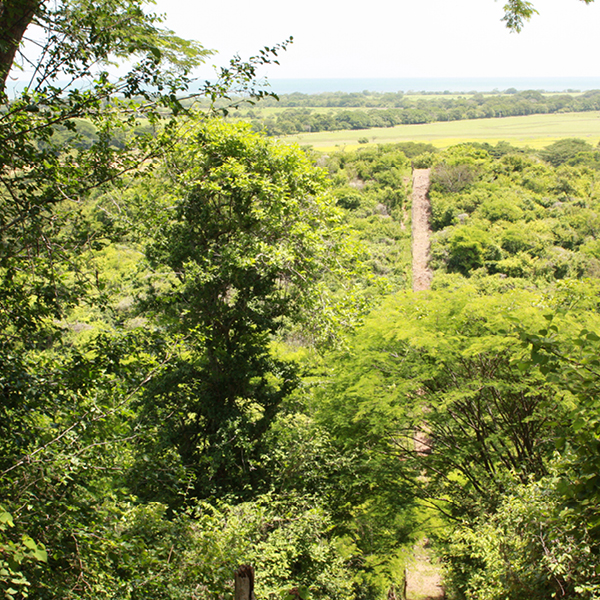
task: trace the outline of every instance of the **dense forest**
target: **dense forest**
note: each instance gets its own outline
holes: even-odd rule
[[[6,42],[0,50],[0,588],[7,599],[74,600],[232,599],[234,571],[243,564],[255,567],[257,599],[372,600],[402,596],[406,562],[414,543],[425,535],[442,564],[447,598],[497,599],[600,598],[600,424],[598,398],[600,335],[600,149],[578,139],[561,140],[536,153],[507,144],[462,144],[441,151],[420,142],[383,145],[324,155],[261,135],[249,123],[228,121],[240,98],[257,102],[270,96],[255,84],[256,68],[275,59],[286,45],[267,48],[246,61],[236,58],[197,94],[188,94],[192,69],[209,54],[199,45],[176,37],[132,0],[97,3],[0,2],[0,25]],[[411,292],[411,170],[431,168],[431,290]],[[17,98],[8,99],[4,87],[27,25],[34,23],[47,37],[32,84]],[[116,82],[96,66],[128,57],[128,74]]]

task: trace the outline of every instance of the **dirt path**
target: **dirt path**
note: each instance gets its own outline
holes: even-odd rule
[[[442,600],[444,597],[444,591],[442,585],[439,565],[432,562],[430,550],[427,546],[427,541],[424,539],[415,545],[412,558],[406,569],[406,600]]]
[[[430,229],[429,225],[430,209],[430,203],[428,195],[430,184],[430,169],[413,169],[412,215],[412,259],[413,291],[429,290],[431,284],[433,273],[428,267],[430,244]],[[443,600],[444,594],[439,565],[432,561],[432,555],[425,538],[415,545],[411,559],[406,568],[406,600]],[[419,453],[427,453],[430,449],[426,434],[422,432],[416,432],[415,447]]]
[[[431,287],[432,273],[428,266],[430,243],[430,230],[429,225],[430,205],[428,194],[430,183],[430,169],[413,169],[412,215],[412,252],[413,262],[412,266],[413,282],[413,291],[427,290]]]

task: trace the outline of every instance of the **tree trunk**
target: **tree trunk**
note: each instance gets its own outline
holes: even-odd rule
[[[0,0],[0,94],[4,92],[7,78],[14,61],[16,53],[18,49],[23,36],[26,30],[43,0]]]
[[[250,565],[241,565],[235,573],[235,600],[255,600],[254,591],[254,568]]]

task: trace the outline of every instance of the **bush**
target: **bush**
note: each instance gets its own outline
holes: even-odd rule
[[[485,218],[493,222],[501,220],[514,222],[522,219],[524,214],[523,210],[515,203],[515,199],[513,199],[502,197],[492,197],[484,202],[479,209],[479,213]]]
[[[412,159],[412,167],[416,169],[426,168],[430,168],[433,164],[435,157],[433,153],[429,152],[425,152],[420,154]]]
[[[593,150],[592,146],[583,140],[578,138],[566,138],[557,141],[545,148],[540,153],[541,158],[555,167],[559,166],[571,159],[575,157],[580,153],[586,153]]]
[[[513,484],[496,513],[483,515],[473,523],[466,523],[455,529],[445,543],[444,559],[447,565],[446,584],[450,598],[476,598],[480,600],[544,600],[555,597],[594,600],[600,599],[600,576],[596,571],[597,546],[593,542],[586,523],[562,504],[558,491],[559,477],[548,477],[540,481],[523,484]]]
[[[477,178],[477,172],[475,167],[466,164],[450,165],[442,163],[436,166],[431,176],[431,183],[441,191],[449,193],[456,193],[461,191],[473,183]]]
[[[488,236],[485,231],[474,227],[461,227],[452,232],[448,239],[448,261],[447,265],[449,270],[459,272],[466,275],[471,271],[484,266],[485,252],[485,248],[488,242]]]
[[[131,572],[137,575],[127,579],[138,583],[127,597],[143,599],[164,598],[207,600],[233,599],[233,572],[242,564],[253,564],[256,571],[256,596],[264,600],[280,599],[283,591],[295,586],[307,587],[313,599],[350,600],[352,579],[328,535],[331,525],[329,517],[308,497],[290,497],[283,499],[268,495],[254,501],[237,505],[200,503],[186,516],[179,517],[174,524],[168,520],[161,505],[135,508],[120,536],[135,544],[129,556]]]
[[[455,224],[455,220],[460,211],[457,205],[457,198],[454,196],[445,196],[433,190],[430,193],[430,204],[431,208],[430,223],[432,231],[438,231]]]

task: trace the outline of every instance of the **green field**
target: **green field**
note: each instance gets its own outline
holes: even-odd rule
[[[282,138],[287,141],[311,146],[322,151],[330,151],[344,147],[349,149],[359,147],[358,138],[368,138],[370,143],[388,143],[408,141],[428,142],[441,149],[464,141],[476,141],[494,143],[505,140],[515,145],[541,148],[561,138],[574,137],[581,138],[595,145],[600,141],[600,112],[586,112],[485,119],[452,121],[418,125],[402,125],[391,128],[375,128],[364,130],[351,130],[299,134]]]

